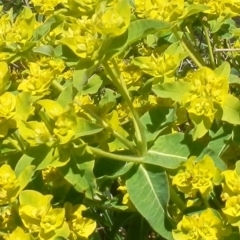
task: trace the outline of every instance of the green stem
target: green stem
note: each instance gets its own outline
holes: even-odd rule
[[[12,134],[17,141],[20,147],[22,152],[25,152],[25,146],[23,141],[17,132],[16,131]]]
[[[210,61],[213,69],[214,69],[216,68],[215,61],[212,48],[208,32],[208,28],[203,24],[203,28],[204,32],[208,47],[208,49],[210,57]]]
[[[88,113],[99,122],[102,126],[104,128],[109,131],[112,135],[119,139],[119,141],[120,141],[134,153],[136,153],[136,149],[134,145],[129,141],[121,136],[119,133],[114,130],[103,120],[96,114],[90,109],[88,107],[84,106],[82,106],[79,102],[75,100],[74,102]],[[64,87],[55,80],[52,83],[52,84],[58,91],[62,92],[64,89]]]
[[[176,192],[172,185],[170,185],[170,197],[171,199],[177,206],[181,211],[182,212],[186,209],[186,205],[185,203],[179,196]]]
[[[207,197],[206,197],[201,194],[201,197],[202,201],[206,208],[209,208],[210,207],[209,204]]]
[[[16,144],[16,142],[11,138],[9,137],[7,138],[8,140],[15,149],[21,152],[23,150],[18,146],[20,145]]]
[[[44,123],[46,126],[49,132],[52,133],[53,129],[53,125],[52,127],[49,121],[44,113],[44,112],[39,111],[39,113],[38,113],[41,119]]]
[[[97,156],[102,157],[108,158],[119,161],[128,162],[141,163],[143,162],[143,158],[141,157],[127,156],[123,155],[119,155],[107,152],[100,149],[94,147],[88,146],[88,147],[92,152],[94,154]]]
[[[64,87],[59,83],[55,80],[53,80],[52,85],[52,86],[58,90],[60,92],[62,92],[64,89]]]
[[[188,34],[190,38],[189,40],[191,40],[194,44],[195,48],[197,45],[196,40],[194,34],[193,35],[193,31],[191,27],[192,26],[187,26],[185,27]]]
[[[192,45],[188,43],[187,38],[186,40],[185,36],[181,36],[183,37],[181,38],[178,32],[178,30],[175,25],[172,29],[172,30],[174,34],[181,44],[186,51],[188,52],[189,56],[193,61],[199,68],[203,66],[204,65],[205,65],[203,60],[198,52],[196,52]]]
[[[78,105],[94,118],[100,123],[102,127],[108,131],[120,141],[134,153],[136,153],[136,149],[134,145],[129,141],[125,138],[121,136],[118,132],[111,128],[105,121],[92,111],[89,107],[85,106],[81,106],[81,104],[77,101],[73,101]]]
[[[216,205],[219,210],[220,208],[221,210],[222,206],[216,197],[216,196],[213,192],[209,194],[211,195],[210,196]]]
[[[109,66],[107,62],[103,63],[105,70],[111,79],[113,83],[117,88],[119,92],[125,100],[131,112],[133,117],[133,121],[135,129],[136,135],[136,143],[138,147],[141,151],[141,155],[144,156],[147,152],[147,143],[145,133],[139,117],[138,114],[133,106],[131,99],[129,96],[125,83],[121,78],[119,74],[118,66],[114,60],[112,60],[113,65],[118,77],[114,74],[112,70]]]

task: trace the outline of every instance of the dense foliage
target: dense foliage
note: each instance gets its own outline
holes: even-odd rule
[[[6,240],[58,240],[62,239],[77,240],[99,240],[103,239],[130,240],[161,239],[174,240],[231,240],[240,238],[240,88],[239,70],[240,66],[240,28],[236,25],[239,20],[240,0],[107,0],[26,0],[22,1],[2,0],[0,20],[0,232],[0,238]]]

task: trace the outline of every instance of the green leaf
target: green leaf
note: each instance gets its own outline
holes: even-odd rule
[[[82,89],[82,94],[93,94],[97,93],[102,84],[102,81],[99,75],[95,74],[90,78],[88,79],[87,84],[84,85]]]
[[[60,168],[61,171],[65,179],[74,187],[76,191],[83,193],[84,193],[87,198],[91,199],[93,198],[96,185],[95,177],[93,173],[93,169],[95,160],[94,155],[93,155],[87,151],[85,143],[81,145],[77,146],[76,145],[72,152],[71,159],[64,167]]]
[[[184,8],[184,12],[182,16],[181,15],[180,19],[185,19],[183,20],[188,19],[186,18],[197,13],[202,12],[209,9],[209,6],[201,4],[188,4],[187,7]]]
[[[32,147],[29,151],[22,155],[22,156],[17,163],[15,170],[16,175],[18,175],[24,170],[26,166],[31,165],[32,165],[36,166],[36,170],[40,170],[45,168],[49,166],[53,159],[52,154],[53,156],[53,149],[50,148],[44,145],[43,145],[36,147]]]
[[[146,131],[146,138],[148,142],[154,141],[158,136],[168,125],[176,120],[175,114],[175,110],[173,108],[159,107],[157,108],[155,108],[145,113],[140,119]]]
[[[226,77],[228,78],[230,74],[231,70],[230,64],[228,62],[224,61],[218,68],[214,70],[215,74],[218,76],[216,77]]]
[[[133,173],[131,177],[127,179],[126,184],[129,195],[131,200],[136,208],[149,223],[155,231],[165,238],[169,240],[173,239],[171,231],[166,228],[165,224],[166,222],[165,213],[169,200],[169,196],[168,179],[166,173],[160,168],[155,166],[145,165],[139,165],[135,173]]]
[[[65,87],[65,88],[61,93],[58,98],[57,101],[63,108],[66,108],[70,102],[71,104],[73,100],[73,89],[72,84],[69,84],[69,85]]]
[[[36,166],[30,165],[31,166],[27,165],[26,165],[26,168],[22,171],[21,172],[18,177],[19,182],[20,186],[19,192],[21,192],[27,185],[31,180],[32,177],[34,173],[35,167]]]
[[[80,92],[81,92],[84,86],[88,81],[91,76],[93,75],[94,71],[98,68],[99,64],[98,62],[95,63],[91,62],[89,63],[82,63],[75,68],[73,75],[73,86]]]
[[[32,102],[31,97],[31,93],[29,92],[22,92],[17,95],[16,104],[16,112],[15,116],[18,121],[21,120],[25,121],[27,120],[29,115],[31,111],[31,106]]]
[[[226,164],[225,163],[218,155],[218,154],[211,149],[207,147],[205,148],[204,148],[202,152],[202,153],[196,158],[200,160],[201,159],[206,155],[210,156],[213,160],[215,164],[215,166],[221,170],[222,171],[226,170],[227,168]]]
[[[234,141],[238,141],[236,142],[240,143],[240,139],[238,134],[240,129],[239,129],[237,125],[236,128],[238,128],[236,132],[235,131],[235,127],[233,131],[233,136],[232,135],[232,130],[233,126],[228,124],[224,124],[212,137],[212,138],[207,147],[210,149],[211,149],[219,156],[221,156],[222,155],[224,150],[226,149],[229,144],[232,137],[233,137],[233,140]],[[235,135],[236,134],[238,135]]]
[[[169,98],[175,101],[180,102],[185,94],[190,91],[190,83],[181,81],[176,81],[178,82],[169,83],[165,83],[157,85],[153,85],[152,87],[152,91],[158,96],[162,98]]]
[[[159,166],[166,168],[173,169],[177,168],[180,164],[186,160],[190,152],[188,146],[184,144],[184,134],[180,133],[173,133],[175,134],[170,134],[159,137],[155,142],[153,147],[149,150],[147,154],[144,158],[144,162],[147,163]]]
[[[223,16],[221,14],[216,20],[215,18],[212,20],[208,20],[208,25],[209,23],[211,33],[215,33],[220,30],[223,25],[229,23],[227,22],[230,17],[229,18],[229,14],[227,14]]]
[[[238,76],[234,74],[230,74],[229,77],[229,84],[240,84],[240,80]]]
[[[147,36],[148,34],[155,33],[161,30],[166,29],[171,27],[171,24],[168,23],[163,21],[150,19],[140,19],[142,20],[138,20],[131,22],[128,28],[127,32],[120,36],[112,39],[111,45],[107,47],[106,52],[106,57],[107,59],[117,55],[123,52],[127,47],[128,46],[137,41]]]
[[[33,49],[34,54],[35,53],[41,54],[51,57],[55,56],[54,55],[54,48],[50,45],[42,45],[38,47]]]
[[[224,102],[221,106],[221,109],[220,106],[216,115],[216,118],[229,123],[234,124],[240,124],[240,103],[239,99],[232,95],[228,94]]]
[[[98,161],[97,161],[94,168],[95,170],[94,172],[97,178],[98,175],[97,182],[100,186],[100,184],[108,179],[117,179],[117,178],[122,176],[129,172],[134,165],[135,164],[131,162],[129,163],[113,161],[108,159],[102,159]]]
[[[6,62],[2,62],[1,60],[0,65],[1,72],[0,79],[0,94],[2,95],[6,90],[6,89],[9,85],[9,81],[10,73],[8,64]]]
[[[129,224],[127,233],[126,238],[126,240],[144,240],[148,239],[148,237],[150,229],[148,222],[141,216],[139,214],[135,214],[132,218]]]
[[[95,134],[102,131],[103,129],[102,127],[83,118],[78,117],[77,120],[77,127],[75,131],[75,136],[76,138],[86,136]]]
[[[195,126],[193,130],[193,140],[199,139],[200,138],[204,136],[208,131],[211,127],[213,119],[212,119],[209,117],[204,115],[200,115],[200,116],[193,113],[189,113],[190,118]]]
[[[108,113],[116,104],[116,92],[108,88],[105,88],[104,90],[104,94],[101,98],[100,103],[99,101],[99,106],[104,112]]]
[[[49,32],[55,28],[60,24],[62,23],[63,19],[62,20],[60,16],[54,15],[45,21],[44,24],[42,24],[34,31],[33,38],[36,42],[37,41],[41,39],[43,37]]]

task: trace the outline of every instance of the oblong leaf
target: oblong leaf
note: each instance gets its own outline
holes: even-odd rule
[[[162,98],[170,98],[175,101],[181,102],[183,97],[190,89],[190,83],[186,82],[182,82],[178,81],[178,82],[169,83],[165,83],[157,85],[153,85],[152,89],[154,93],[158,96]]]
[[[220,109],[218,109],[216,116],[217,119],[222,119],[220,120],[225,121],[232,124],[240,124],[240,103],[239,99],[234,96],[230,94],[228,94],[223,104],[222,104]]]
[[[166,29],[171,27],[171,24],[163,21],[151,19],[142,19],[131,22],[128,28],[128,31],[122,35],[113,39],[110,45],[107,49],[107,53],[106,54],[107,58],[110,58],[119,54],[125,50],[127,46],[147,36],[148,34],[155,33],[161,30]]]
[[[170,134],[159,137],[155,142],[153,147],[149,150],[143,161],[147,163],[160,166],[165,168],[172,169],[178,168],[181,163],[185,161],[190,153],[189,148],[188,146],[183,143],[184,139],[184,134],[180,133],[176,133],[174,134]]]
[[[131,200],[137,209],[149,223],[155,231],[165,238],[169,240],[173,239],[171,231],[168,231],[165,225],[166,221],[165,216],[165,210],[167,206],[169,199],[168,179],[166,173],[162,169],[155,166],[145,165],[139,165],[136,171],[126,182],[127,189]]]

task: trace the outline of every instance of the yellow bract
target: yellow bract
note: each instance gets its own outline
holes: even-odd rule
[[[69,23],[67,23],[63,24],[61,31],[61,38],[58,40],[56,40],[56,43],[60,43],[69,47],[75,54],[81,58],[86,59],[92,59],[96,58],[94,53],[100,48],[102,41],[99,37],[95,29],[93,24],[92,19],[85,16],[84,16],[80,19],[70,19]]]
[[[5,164],[1,166],[0,171],[0,205],[8,204],[14,201],[16,198],[17,191],[16,190],[19,186],[19,182],[14,172],[9,165],[8,165]]]
[[[225,206],[226,207],[222,209],[223,213],[227,216],[229,223],[230,223],[235,226],[240,226],[240,177],[238,171],[236,166],[236,169],[232,170],[227,170],[221,173],[224,177],[224,182],[221,184],[223,185],[222,198],[224,200],[226,200]]]
[[[128,193],[127,190],[126,186],[120,186],[116,189],[120,191],[124,194],[122,201],[122,204],[126,205],[129,209],[135,211],[136,209],[130,198]]]
[[[14,114],[14,110],[16,105],[16,97],[12,94],[8,92],[7,92],[0,96],[0,113],[1,117],[6,117],[4,118],[8,119],[12,118]]]
[[[199,214],[196,214],[188,216],[183,216],[183,219],[178,223],[177,228],[177,229],[173,231],[173,235],[174,239],[179,240],[200,240],[204,239],[219,240],[223,238],[222,230],[223,228],[222,220],[221,219],[212,209],[208,208],[208,209]]]
[[[54,236],[60,234],[65,237],[70,234],[69,229],[65,221],[65,208],[55,208],[53,209],[50,203],[52,196],[50,195],[42,195],[41,193],[30,190],[26,190],[20,193],[20,201],[19,214],[25,227],[26,227],[32,232],[39,234],[40,239],[53,239]]]
[[[84,211],[88,209],[83,205],[74,205],[73,207],[71,203],[65,203],[66,214],[66,218],[70,228],[71,232],[71,240],[74,240],[79,238],[83,240],[87,240],[89,236],[93,233],[96,227],[96,222],[90,219],[83,217],[82,214],[83,210]]]
[[[25,233],[23,229],[19,227],[17,227],[12,233],[5,236],[4,239],[5,240],[30,240],[32,239],[30,234],[29,233]]]
[[[131,18],[130,7],[127,0],[119,0],[115,5],[111,6],[110,7],[106,6],[106,2],[102,2],[100,8],[93,17],[93,23],[95,26],[97,31],[103,35],[105,35],[109,37],[115,37],[120,35],[124,33],[127,29],[130,23],[130,16]]]
[[[34,15],[31,10],[31,9],[26,7],[17,18],[15,22],[12,22],[10,15],[10,12],[7,14],[2,15],[0,19],[0,46],[4,47],[5,46],[11,46],[15,45],[15,50],[18,51],[24,46],[27,41],[29,41],[32,36],[34,29],[36,21]]]
[[[189,112],[198,115],[204,115],[210,117],[213,121],[215,110],[214,103],[220,104],[220,105],[224,103],[225,98],[228,93],[228,81],[227,77],[218,77],[212,69],[205,67],[203,67],[195,72],[190,74],[186,77],[186,81],[189,81],[191,84],[191,91],[186,94],[182,102]]]
[[[74,104],[73,104],[75,112],[76,113],[82,112],[81,113],[85,112],[83,108],[80,106],[91,106],[95,103],[94,102],[88,94],[86,95],[79,94],[81,95],[77,95],[74,99]]]
[[[196,157],[190,157],[183,165],[183,169],[179,171],[177,175],[173,177],[172,184],[177,186],[178,189],[182,192],[192,197],[195,196],[196,192],[198,191],[204,196],[205,196],[210,192],[212,191],[213,187],[213,179],[215,176],[216,178],[219,173],[218,169],[215,166],[213,161],[209,156],[205,155],[203,159],[197,162],[196,161]]]
[[[144,18],[157,19],[170,22],[172,21],[176,21],[182,14],[184,9],[184,0],[148,0],[144,1],[140,0],[136,0],[135,3],[136,10],[135,8],[136,13],[140,18]]]
[[[56,6],[61,3],[65,1],[59,0],[50,0],[52,1],[46,0],[31,0],[31,1],[33,4],[35,9],[40,13],[44,15],[49,15],[53,13]]]
[[[239,0],[199,0],[193,0],[188,2],[192,2],[196,4],[203,4],[209,7],[209,10],[206,10],[203,12],[207,13],[220,16],[224,16],[228,15],[230,17],[237,16],[239,12],[240,7],[240,3]]]
[[[19,84],[18,89],[19,90],[21,90],[25,92],[30,92],[33,96],[37,96],[41,97],[44,96],[49,93],[49,87],[52,81],[54,76],[53,72],[49,69],[41,69],[41,67],[37,64],[32,62],[29,65],[28,77],[23,79],[21,83]]]

